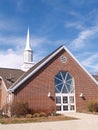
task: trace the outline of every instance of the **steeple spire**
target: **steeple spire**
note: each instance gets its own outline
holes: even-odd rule
[[[22,70],[25,71],[29,70],[34,64],[33,61],[33,52],[30,45],[30,39],[29,30],[29,26],[27,32],[27,36],[26,45],[24,51],[24,63],[21,67]]]
[[[29,32],[29,28],[28,26],[27,37],[27,38],[25,50],[32,50],[30,46],[30,36]]]

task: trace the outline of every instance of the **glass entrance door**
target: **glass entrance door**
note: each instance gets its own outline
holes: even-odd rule
[[[75,97],[74,84],[74,80],[72,76],[67,72],[62,71],[58,73],[55,77],[55,90],[56,102],[57,112],[61,113],[66,112],[71,112],[75,111]]]
[[[74,94],[56,94],[56,105],[57,111],[58,113],[69,112],[74,112],[75,110],[75,98]]]

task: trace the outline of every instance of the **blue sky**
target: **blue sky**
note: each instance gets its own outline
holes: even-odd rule
[[[28,26],[29,26],[30,32],[30,40],[32,48],[34,52],[34,62],[38,61],[45,56],[61,45],[65,45],[71,52],[79,61],[89,72],[94,74],[98,73],[98,0],[44,0],[0,0],[0,60],[1,58],[0,67],[20,68],[22,64],[23,60],[23,50],[25,46],[26,40],[26,35]]]

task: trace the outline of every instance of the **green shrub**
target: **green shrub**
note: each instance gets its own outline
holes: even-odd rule
[[[98,112],[98,101],[89,101],[88,106],[88,110],[91,112]]]

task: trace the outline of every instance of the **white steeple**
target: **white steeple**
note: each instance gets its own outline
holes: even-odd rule
[[[25,50],[30,50],[31,51],[32,50],[30,46],[30,36],[29,32],[29,28],[28,26],[27,37],[27,38]]]
[[[24,50],[24,63],[21,67],[22,70],[25,71],[29,70],[34,64],[33,61],[33,52],[30,46],[30,40],[29,27],[28,28],[27,35],[26,46]]]

